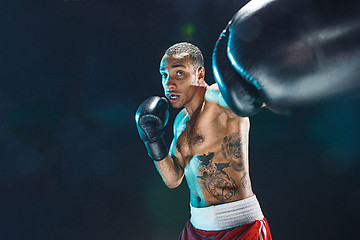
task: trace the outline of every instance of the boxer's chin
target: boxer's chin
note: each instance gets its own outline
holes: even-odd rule
[[[183,106],[181,103],[180,97],[175,99],[169,98],[168,99],[173,108],[182,108]]]
[[[172,107],[176,109],[183,108],[183,104],[182,106],[181,104],[177,102],[178,103],[171,103]]]

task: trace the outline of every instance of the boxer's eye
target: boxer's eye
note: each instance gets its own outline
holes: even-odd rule
[[[183,71],[180,71],[176,72],[176,75],[179,76],[183,76],[184,74],[184,72]]]

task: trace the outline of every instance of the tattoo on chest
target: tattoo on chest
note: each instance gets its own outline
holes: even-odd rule
[[[243,161],[242,163],[243,154],[241,150],[242,143],[240,138],[239,133],[234,133],[228,136],[226,136],[223,140],[223,142],[221,147],[224,158],[229,162],[231,166],[234,170],[239,172],[244,170]]]
[[[213,163],[214,153],[213,152],[205,154],[198,156],[200,163],[200,171],[202,172],[202,176],[196,177],[202,180],[205,188],[209,193],[221,202],[225,202],[231,199],[235,194],[235,190],[238,188],[235,182],[231,177],[230,179],[229,175],[223,170],[230,167],[229,163]]]

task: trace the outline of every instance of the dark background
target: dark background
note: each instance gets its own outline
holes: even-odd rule
[[[9,240],[28,239],[61,240],[140,239],[169,240],[176,239],[189,215],[189,195],[185,183],[175,190],[168,190],[162,182],[137,133],[134,121],[134,114],[139,104],[150,95],[163,95],[158,68],[163,52],[172,44],[182,41],[190,41],[201,48],[205,57],[208,83],[214,83],[211,68],[211,55],[216,39],[231,17],[246,2],[231,0],[182,0],[102,1],[98,0],[68,1],[53,0],[33,1],[2,1],[0,3],[0,239]],[[360,200],[359,99],[333,101],[324,105],[293,111],[286,115],[277,115],[265,110],[251,119],[250,148],[250,163],[253,188],[268,219],[274,240],[327,239],[357,239],[360,220]],[[169,143],[172,137],[171,128],[176,111],[172,109],[167,139]]]

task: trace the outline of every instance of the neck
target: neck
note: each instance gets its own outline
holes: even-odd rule
[[[203,87],[202,87],[197,90],[196,94],[194,94],[193,98],[184,106],[186,110],[189,115],[190,118],[199,107],[201,107],[205,100],[205,94],[208,87],[207,85]]]

